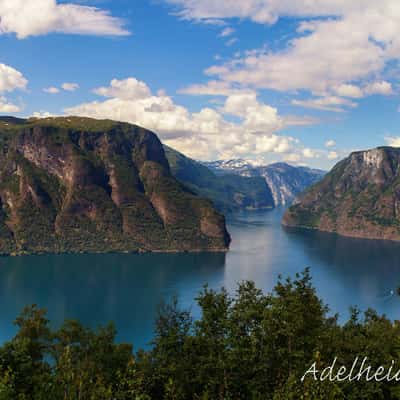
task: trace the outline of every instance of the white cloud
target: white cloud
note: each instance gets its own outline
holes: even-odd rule
[[[331,139],[325,142],[325,147],[330,148],[336,146],[336,142],[333,140]]]
[[[396,0],[382,0],[378,2],[374,0],[315,0],[311,1],[297,0],[244,0],[240,2],[233,0],[218,1],[210,0],[165,0],[178,7],[178,14],[183,18],[200,21],[207,18],[215,18],[225,20],[231,18],[247,18],[258,23],[274,24],[281,17],[291,16],[299,19],[297,37],[288,41],[284,47],[277,50],[263,48],[248,52],[242,56],[208,68],[205,73],[221,81],[259,89],[272,89],[280,91],[293,91],[306,90],[315,96],[326,98],[334,96],[355,99],[374,94],[387,95],[393,94],[392,84],[383,79],[389,62],[400,59],[400,2]],[[333,107],[331,111],[337,111],[338,107]]]
[[[236,43],[239,40],[236,38],[232,38],[230,39],[227,41],[226,41],[225,45],[229,47]]]
[[[292,104],[296,106],[300,106],[306,108],[316,109],[320,110],[336,112],[344,112],[346,107],[354,108],[358,104],[354,102],[347,99],[335,96],[328,96],[326,97],[315,98],[304,100],[292,100]]]
[[[361,90],[358,86],[350,84],[342,84],[332,90],[339,96],[355,98],[360,98],[364,96],[363,90]]]
[[[66,91],[71,91],[71,92],[76,90],[79,89],[79,84],[76,83],[66,82],[61,85],[62,89]]]
[[[334,160],[338,158],[339,156],[337,152],[335,151],[330,151],[327,156],[328,159],[330,160]]]
[[[243,117],[247,115],[248,111],[252,108],[259,106],[259,104],[257,100],[257,96],[255,92],[244,93],[234,94],[230,95],[226,100],[224,107],[224,111],[227,113],[238,116]],[[274,108],[267,106],[271,110],[275,117],[277,110]]]
[[[45,88],[43,88],[43,91],[46,93],[52,94],[56,94],[60,92],[61,89],[62,89],[66,91],[72,92],[78,89],[79,89],[79,84],[76,83],[66,82],[61,85],[61,88],[56,87],[57,86],[52,86]]]
[[[130,78],[122,80],[113,79],[109,87],[101,87],[94,90],[94,92],[100,96],[123,99],[124,100],[136,100],[143,99],[147,98],[151,96],[151,92],[149,88],[145,83],[134,78]]]
[[[278,110],[275,108],[265,104],[261,103],[257,100],[257,96],[255,92],[252,93],[243,93],[230,95],[226,100],[225,104],[222,110],[226,113],[243,118],[243,126],[246,130],[255,132],[264,131],[270,132],[280,130],[284,125],[283,119],[278,114]]]
[[[336,16],[342,15],[343,11],[356,11],[370,4],[374,4],[374,0],[355,0],[351,1],[345,0],[315,0],[311,1],[297,0],[223,0],[219,1],[211,0],[166,0],[166,2],[179,7],[179,11],[178,15],[185,19],[198,20],[237,18],[246,18],[258,23],[269,24],[275,23],[280,16],[308,17],[327,16],[335,15]]]
[[[0,63],[0,92],[10,92],[16,89],[25,89],[27,85],[28,81],[23,75],[22,73],[10,66]]]
[[[247,91],[239,87],[236,87],[230,83],[221,81],[211,80],[204,84],[194,84],[180,90],[177,92],[182,94],[197,95],[223,96],[228,96],[235,93]]]
[[[21,0],[0,0],[0,34],[15,33],[19,39],[23,39],[29,36],[36,36],[54,32],[72,34],[97,35],[107,35],[114,36],[127,35],[130,33],[123,28],[124,23],[121,19],[111,16],[108,11],[102,10],[97,8],[67,3],[58,4],[55,0],[37,0],[33,1]]]
[[[206,73],[210,75],[217,75],[220,79],[249,85],[259,88],[266,88],[282,91],[306,89],[316,93],[325,93],[349,81],[368,78],[370,74],[377,73],[384,67],[384,52],[382,48],[369,40],[359,36],[358,32],[353,32],[354,25],[335,20],[318,22],[318,30],[307,36],[303,36],[292,40],[288,48],[277,52],[272,52],[267,50],[255,55],[251,55],[217,66],[209,68]]]
[[[313,150],[309,148],[304,148],[302,151],[304,157],[307,158],[313,158],[317,157],[317,153]]]
[[[235,29],[231,27],[228,27],[224,28],[221,32],[219,36],[222,37],[226,37],[232,35],[235,31]]]
[[[52,87],[43,88],[43,92],[50,94],[56,94],[60,92],[60,91],[57,87],[51,86]]]
[[[255,93],[254,90],[243,87],[227,82],[214,80],[210,80],[203,84],[193,84],[178,90],[178,93],[183,94],[194,95],[217,96],[224,96],[226,97],[235,94],[251,94]]]
[[[386,138],[385,136],[385,141],[387,144],[388,145],[392,147],[400,147],[400,138],[399,136],[395,137],[391,136],[387,136]]]
[[[394,93],[393,90],[391,83],[386,81],[380,81],[376,82],[373,82],[369,84],[365,87],[365,93],[369,94],[370,95],[374,94],[387,95],[391,95]]]
[[[198,112],[191,112],[184,107],[177,104],[164,92],[154,95],[146,84],[134,78],[129,78],[124,80],[113,79],[109,86],[93,90],[96,94],[110,98],[103,100],[81,104],[65,110],[67,114],[86,116],[97,118],[108,118],[125,121],[143,126],[156,132],[165,142],[192,157],[200,159],[216,159],[220,158],[272,156],[284,160],[292,154],[298,154],[300,159],[304,158],[302,143],[290,136],[279,134],[279,130],[291,124],[305,122],[292,120],[280,116],[277,109],[259,101],[254,92],[229,94],[222,106],[216,109],[207,107],[202,109]],[[229,115],[233,116],[235,121],[227,117]]]
[[[359,98],[364,97],[364,96],[377,94],[382,95],[390,95],[394,94],[393,88],[391,83],[383,80],[379,81],[376,81],[368,83],[365,86],[361,88],[355,85],[349,84],[342,84],[332,90],[338,95],[344,97]]]
[[[39,111],[37,112],[33,112],[31,116],[29,117],[38,118],[46,118],[55,117],[56,115],[47,111]]]
[[[14,104],[8,102],[6,98],[2,97],[0,97],[0,112],[3,113],[13,113],[21,111],[20,107]]]
[[[12,67],[2,63],[0,63],[0,94],[6,92],[11,92],[17,89],[21,89],[22,90],[26,89],[28,82],[21,72]],[[21,111],[21,108],[7,100],[4,96],[0,96],[0,112],[5,113],[13,113]]]

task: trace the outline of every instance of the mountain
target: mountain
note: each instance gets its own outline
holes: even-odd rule
[[[264,178],[273,194],[274,204],[277,206],[290,204],[301,192],[321,179],[324,175],[325,171],[303,167],[297,167],[284,163],[276,163],[264,166],[257,166],[246,160],[239,159],[237,160],[221,160],[204,164],[219,174],[228,172],[238,174],[242,176],[256,177],[260,177]]]
[[[219,160],[207,162],[202,162],[202,164],[206,166],[218,174],[224,174],[230,172],[237,174],[241,172],[251,168],[254,166],[252,162],[242,159],[230,159],[228,160]]]
[[[323,180],[312,187],[300,197],[298,203],[292,206],[285,215],[283,221],[284,225],[319,229],[323,231],[335,232],[342,235],[363,238],[400,240],[400,148],[381,147],[371,150],[354,152],[348,157],[340,162],[327,174]]]
[[[23,120],[3,116],[0,120],[0,254],[17,254],[51,252],[155,251],[223,251],[227,249],[230,239],[225,226],[224,217],[215,210],[210,201],[196,196],[173,177],[161,143],[155,134],[138,126],[107,120],[97,120],[73,117]]]
[[[243,177],[239,175],[231,174],[218,175],[207,167],[196,161],[187,157],[175,150],[169,147],[164,145],[165,152],[170,165],[172,174],[183,184],[200,196],[210,199],[218,209],[224,212],[230,212],[242,209],[253,209],[272,208],[274,204],[272,194],[264,179],[260,177]]]

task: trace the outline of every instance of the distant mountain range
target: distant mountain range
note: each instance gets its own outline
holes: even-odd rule
[[[348,157],[341,161],[318,183],[307,190],[287,212],[284,217],[283,223],[288,226],[312,228],[324,231],[334,232],[347,236],[376,239],[400,240],[400,148],[381,147],[371,150],[354,152]]]
[[[326,172],[318,169],[313,169],[306,167],[297,167],[281,162],[263,166],[261,165],[254,165],[252,162],[241,159],[233,159],[229,160],[222,160],[202,163],[206,166],[219,175],[228,173],[248,177],[262,177],[266,182],[272,193],[275,206],[291,204],[295,198],[306,189],[317,182],[322,179]]]
[[[274,208],[274,201],[270,188],[264,179],[258,176],[250,177],[243,176],[233,173],[218,174],[214,171],[201,163],[192,159],[169,147],[164,144],[164,148],[173,176],[196,194],[203,197],[210,199],[219,210],[225,212],[231,212],[239,210],[248,209],[246,210]]]

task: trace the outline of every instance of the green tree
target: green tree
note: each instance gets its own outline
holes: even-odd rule
[[[45,311],[34,306],[26,307],[16,321],[18,332],[14,338],[0,347],[0,400],[206,400],[351,400],[400,399],[397,382],[356,380],[339,382],[308,375],[301,379],[313,363],[319,372],[330,366],[336,357],[338,366],[344,365],[350,368],[356,357],[368,357],[368,365],[375,369],[382,365],[387,369],[395,362],[394,374],[400,366],[400,325],[369,309],[362,315],[358,309],[352,309],[349,321],[339,325],[337,315],[330,316],[327,306],[318,297],[312,284],[310,272],[306,270],[292,279],[279,279],[272,292],[266,295],[251,282],[241,282],[235,293],[230,294],[224,289],[217,291],[205,286],[197,298],[201,314],[197,320],[193,319],[190,312],[180,309],[177,298],[161,306],[156,321],[152,346],[148,351],[140,350],[133,354],[131,345],[116,343],[116,331],[112,324],[95,330],[86,328],[76,321],[66,321],[58,330],[50,330]]]

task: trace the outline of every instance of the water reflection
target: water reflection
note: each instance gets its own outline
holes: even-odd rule
[[[318,266],[313,269],[313,275],[325,299],[335,306],[338,312],[351,305],[356,305],[364,309],[371,307],[394,318],[398,318],[399,301],[397,296],[391,296],[391,291],[395,292],[400,283],[400,243],[385,241],[367,240],[343,237],[338,235],[320,232],[295,229],[285,229],[289,237],[303,248],[311,266]]]
[[[250,279],[266,292],[272,289],[279,274],[292,276],[309,265],[318,293],[334,312],[340,312],[342,319],[347,318],[349,306],[356,305],[365,310],[370,306],[394,319],[399,317],[400,297],[389,295],[400,283],[400,243],[351,239],[334,235],[302,230],[283,230],[280,224],[283,209],[271,211],[242,213],[229,218],[229,230],[233,239],[231,249],[227,254],[155,254],[133,255],[124,254],[37,256],[9,258],[0,258],[0,341],[10,338],[15,330],[11,322],[26,304],[35,303],[48,309],[50,318],[56,325],[66,318],[76,318],[93,327],[111,320],[115,322],[119,332],[118,340],[133,342],[136,347],[145,345],[151,339],[155,312],[160,301],[177,294],[183,307],[191,307],[197,316],[194,298],[205,282],[214,288],[224,287],[233,292],[239,281]]]
[[[219,287],[222,283],[225,260],[225,253],[214,254],[155,254],[133,255],[124,254],[41,256],[6,258],[0,259],[0,341],[10,337],[14,331],[10,323],[25,305],[34,303],[47,308],[51,319],[56,325],[66,318],[77,318],[91,326],[96,326],[113,320],[118,328],[120,340],[135,341],[135,345],[144,345],[150,338],[156,309],[162,299],[177,295],[185,306],[190,306],[201,285],[206,282]]]

